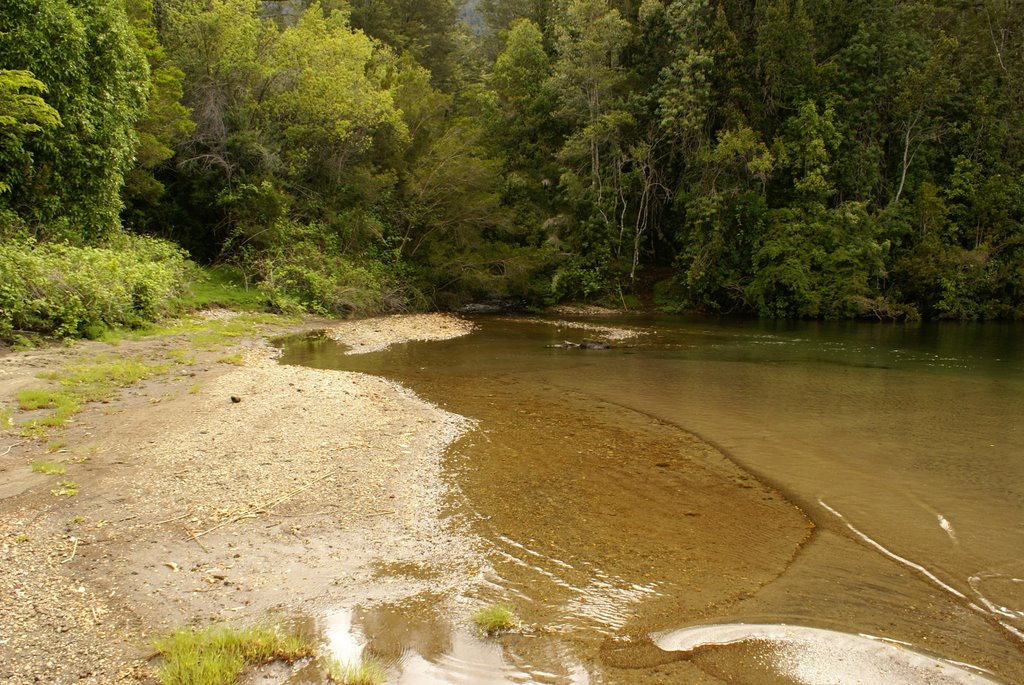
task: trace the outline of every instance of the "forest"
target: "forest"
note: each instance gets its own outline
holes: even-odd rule
[[[481,0],[465,5],[456,0],[4,0],[0,19],[0,338],[32,330],[55,336],[90,336],[108,326],[134,325],[172,311],[198,279],[229,278],[276,310],[343,316],[499,302],[538,308],[566,301],[681,312],[886,320],[1022,318],[1024,312],[1024,16],[1015,0]]]

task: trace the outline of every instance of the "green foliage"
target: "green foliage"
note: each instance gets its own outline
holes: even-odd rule
[[[243,272],[250,275],[273,308],[286,312],[307,311],[323,315],[345,316],[357,313],[364,314],[403,310],[406,306],[407,294],[396,275],[401,264],[391,261],[397,256],[385,254],[375,260],[366,255],[355,258],[345,255],[341,236],[324,224],[304,224],[281,220],[272,227],[273,236],[262,250],[242,250],[240,266]]]
[[[481,0],[480,9],[492,29],[476,45],[461,26],[453,0],[322,0],[293,15],[256,0],[166,0],[85,0],[11,0],[0,8],[0,302],[0,336],[10,340],[22,330],[93,337],[112,324],[134,324],[163,310],[161,277],[114,259],[105,264],[139,283],[138,305],[105,304],[92,277],[50,267],[66,258],[97,268],[101,257],[47,241],[81,245],[118,235],[119,190],[129,204],[122,220],[133,229],[173,237],[199,259],[237,268],[233,291],[214,278],[196,286],[193,303],[229,301],[238,293],[249,306],[345,315],[502,297],[534,304],[638,294],[650,273],[675,272],[658,297],[670,308],[756,313],[762,316],[1012,318],[1024,315],[1024,17],[1010,2],[860,0],[856,6],[805,0],[645,0],[631,3],[606,0]]]
[[[155,26],[152,0],[127,0],[126,7],[135,38],[145,54],[150,72],[150,79],[146,110],[135,124],[136,141],[134,166],[126,172],[123,195],[128,206],[127,217],[133,223],[143,226],[151,222],[146,214],[154,212],[164,190],[164,184],[155,177],[155,170],[174,156],[174,146],[182,143],[195,127],[189,116],[190,111],[182,105],[184,72],[168,64],[165,51],[159,40]]]
[[[273,60],[274,78],[269,97],[261,106],[281,146],[282,162],[295,181],[307,185],[340,185],[350,172],[349,165],[372,144],[376,131],[384,129],[401,140],[407,135],[404,122],[394,106],[392,94],[382,82],[386,71],[376,62],[385,56],[367,36],[351,29],[346,14],[335,10],[325,19],[319,5],[314,3],[302,16],[296,26],[286,29],[276,40]]]
[[[170,313],[184,287],[187,264],[179,250],[164,241],[124,235],[104,247],[76,247],[61,243],[38,243],[31,240],[10,241],[0,244],[0,338],[9,338],[17,331],[32,331],[55,337],[85,337],[98,335],[107,327],[138,325]]]
[[[340,5],[351,8],[351,18],[353,26],[385,44],[399,54],[406,54],[429,70],[434,85],[451,92],[460,84],[469,54],[463,48],[466,39],[459,17],[460,3],[448,0],[349,0],[343,3],[338,0],[332,0],[323,5],[334,7]]]
[[[266,295],[253,283],[248,282],[242,270],[237,267],[228,265],[221,265],[215,267],[201,268],[193,273],[187,290],[181,300],[183,309],[190,310],[218,307],[239,311],[256,311],[264,309],[269,305]]]
[[[56,115],[30,102],[30,111],[36,112],[38,130],[16,137],[13,146],[6,140],[0,152],[7,193],[0,194],[0,208],[6,216],[5,223],[26,223],[40,236],[52,236],[77,241],[94,240],[114,233],[119,225],[120,190],[124,174],[130,167],[134,150],[133,125],[144,108],[149,76],[144,57],[136,41],[120,0],[11,0],[0,5],[0,54],[5,68],[30,72],[45,88],[43,99]],[[57,115],[62,125],[54,125]]]
[[[291,662],[310,655],[313,651],[309,641],[301,636],[285,633],[277,629],[259,626],[241,629],[235,629],[224,626],[214,626],[202,629],[182,628],[152,643],[161,658],[157,676],[163,685],[229,685],[236,682],[244,668],[279,660]]]
[[[18,168],[29,162],[30,154],[26,148],[31,134],[58,127],[61,123],[60,115],[38,95],[26,91],[45,93],[47,87],[28,71],[1,69],[0,74],[0,158],[4,171],[0,173],[0,194],[7,192],[18,182]]]

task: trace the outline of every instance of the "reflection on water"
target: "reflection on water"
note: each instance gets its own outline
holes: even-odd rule
[[[670,651],[685,652],[712,672],[735,672],[737,662],[745,662],[744,671],[763,685],[779,682],[796,682],[808,685],[835,685],[838,674],[842,674],[842,682],[861,683],[885,683],[889,685],[984,685],[996,682],[969,666],[919,654],[904,644],[870,635],[855,635],[820,629],[772,624],[768,625],[728,624],[703,626],[675,631],[657,637],[655,641],[660,648]]]
[[[643,320],[626,322],[645,334],[606,352],[546,348],[587,334],[553,323],[487,319],[471,337],[440,343],[402,345],[386,353],[341,357],[324,342],[291,345],[286,362],[365,371],[394,378],[447,409],[480,420],[480,428],[453,448],[448,464],[456,489],[450,514],[491,544],[490,569],[462,601],[511,600],[537,632],[503,639],[500,655],[463,630],[434,625],[449,643],[429,656],[417,647],[401,662],[424,679],[400,682],[490,682],[543,682],[576,683],[716,682],[764,682],[738,652],[717,655],[713,669],[644,642],[649,634],[709,623],[799,624],[851,635],[866,633],[910,644],[921,653],[986,667],[1006,682],[1024,682],[1024,558],[1024,431],[1024,353],[1014,326],[904,326]],[[460,662],[480,666],[466,678]]]

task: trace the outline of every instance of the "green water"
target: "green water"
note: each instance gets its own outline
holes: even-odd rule
[[[798,625],[853,635],[865,634],[903,643],[924,654],[976,665],[1006,683],[1024,682],[1024,356],[1020,325],[773,324],[664,318],[594,320],[593,324],[627,326],[642,334],[603,351],[549,348],[551,344],[600,335],[550,321],[483,318],[471,336],[446,342],[402,344],[382,353],[348,356],[324,341],[292,342],[284,362],[375,373],[399,381],[430,401],[479,421],[479,427],[451,450],[446,465],[453,487],[450,518],[487,542],[490,567],[480,585],[466,590],[474,599],[510,599],[543,634],[506,638],[496,667],[469,667],[449,652],[417,657],[431,668],[401,670],[400,682],[818,682],[791,675],[770,681],[762,659],[719,651],[679,660],[647,641],[688,626],[744,623]]]

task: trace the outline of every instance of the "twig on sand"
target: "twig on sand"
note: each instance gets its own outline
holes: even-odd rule
[[[182,527],[186,533],[205,553],[209,554],[209,550],[187,526],[182,525]]]
[[[156,526],[180,520],[190,515],[186,513],[179,516],[174,517],[159,521],[158,521],[150,525]]]
[[[244,512],[230,518],[206,530],[190,534],[195,539],[238,521],[249,518],[255,518],[260,514],[290,499],[320,482],[335,474],[336,469],[331,469],[326,473],[282,495],[263,503],[252,506]]]
[[[72,537],[73,544],[73,548],[70,555],[67,559],[63,559],[61,563],[68,563],[74,559],[77,549],[79,543],[79,539],[76,535]]]
[[[28,441],[26,440],[22,440],[11,445],[7,447],[6,451],[3,452],[0,456],[1,457],[5,456],[11,452],[14,448],[24,444]]]

